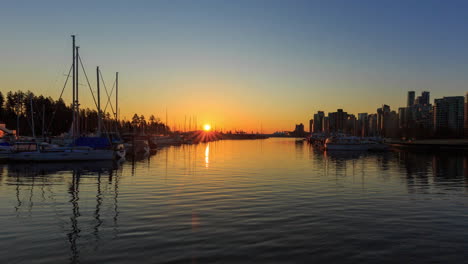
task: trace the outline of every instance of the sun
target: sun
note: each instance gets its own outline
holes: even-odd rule
[[[210,131],[211,129],[211,125],[209,124],[205,124],[203,127],[204,130],[206,131]]]

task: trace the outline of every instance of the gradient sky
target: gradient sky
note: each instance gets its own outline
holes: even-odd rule
[[[352,113],[373,112],[382,104],[389,104],[393,109],[406,104],[406,91],[431,91],[431,100],[443,96],[464,95],[468,88],[468,1],[272,1],[169,1],[3,1],[0,10],[0,91],[23,89],[57,98],[71,62],[71,34],[76,34],[82,57],[93,85],[95,81],[95,66],[100,65],[108,87],[112,86],[115,71],[120,72],[121,117],[129,119],[136,112],[147,116],[152,113],[164,120],[166,106],[169,113],[169,124],[184,124],[184,117],[196,115],[199,123],[210,123],[218,128],[230,129],[259,130],[262,124],[264,132],[293,129],[295,123],[306,123],[317,110],[330,112],[340,108]],[[92,106],[88,89],[82,85],[82,105]],[[70,102],[71,87],[64,99]]]

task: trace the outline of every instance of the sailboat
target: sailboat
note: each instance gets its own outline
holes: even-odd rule
[[[78,97],[79,93],[78,84],[79,48],[75,44],[75,36],[72,34],[73,50],[73,60],[72,64],[73,76],[73,120],[71,128],[71,134],[74,142],[69,146],[61,147],[47,143],[34,141],[30,142],[16,142],[11,148],[11,153],[9,153],[9,159],[15,161],[83,161],[110,160],[114,159],[115,153],[112,144],[108,138],[98,137],[91,138],[83,137],[77,137],[80,135],[79,126],[79,102]]]

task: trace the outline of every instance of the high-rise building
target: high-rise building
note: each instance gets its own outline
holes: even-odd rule
[[[333,112],[328,114],[329,120],[329,126],[330,132],[333,132],[344,133],[346,129],[346,127],[348,116],[347,112],[344,112],[343,109],[338,109],[337,112]]]
[[[433,116],[433,110],[432,106],[430,102],[430,92],[424,91],[411,103],[413,97],[414,99],[414,91],[408,91],[408,98],[407,107],[399,108],[398,113],[398,125],[400,132],[400,136],[409,137],[425,138],[432,136],[434,119]]]
[[[295,129],[292,134],[297,137],[301,137],[305,136],[305,133],[304,126],[301,122],[300,124],[296,124]]]
[[[323,111],[318,111],[317,114],[314,114],[313,131],[311,132],[315,133],[319,133],[323,132],[323,120],[325,116]]]
[[[410,91],[408,92],[407,103],[407,107],[409,107],[413,105],[414,105],[415,97],[415,93],[414,91]]]
[[[378,120],[377,114],[370,114],[368,117],[368,122],[369,130],[368,135],[371,136],[376,136],[378,135],[377,118]]]
[[[357,120],[355,116],[356,115],[351,114],[347,116],[347,118],[344,130],[345,134],[349,135],[358,136],[359,136],[357,129]]]
[[[323,121],[322,132],[324,133],[328,133],[330,132],[329,117],[323,117]]]
[[[382,105],[382,107],[377,109],[377,131],[379,135],[385,136],[385,122],[388,117],[388,115],[390,112],[390,106],[386,105]]]
[[[399,128],[402,129],[403,129],[407,127],[406,116],[407,118],[406,110],[409,108],[401,107],[398,110]]]
[[[422,106],[429,105],[430,103],[430,92],[426,91],[423,91],[420,97],[419,95],[415,100],[413,106],[415,105],[418,106]]]
[[[368,113],[358,113],[357,127],[357,134],[362,137],[366,136],[369,134],[368,117]]]
[[[467,137],[468,137],[468,91],[465,96],[464,114],[464,136]]]
[[[313,124],[314,120],[312,119],[310,119],[309,122],[309,133],[312,134],[313,132]]]
[[[390,111],[385,113],[384,120],[383,134],[385,137],[394,138],[398,137],[398,130],[399,132],[398,125],[398,114],[394,111]]]
[[[423,91],[420,97],[420,99],[418,103],[421,105],[429,105],[430,103],[430,92],[427,91]]]
[[[464,123],[464,108],[465,104],[464,102],[465,98],[462,96],[453,96],[451,97],[444,97],[441,99],[435,99],[434,106],[433,116],[434,120],[434,128],[436,135],[443,136],[453,136],[457,137],[463,135]]]

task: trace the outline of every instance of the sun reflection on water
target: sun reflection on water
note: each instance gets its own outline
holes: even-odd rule
[[[210,150],[209,143],[208,143],[205,149],[205,167],[208,168],[209,166],[209,154]]]

